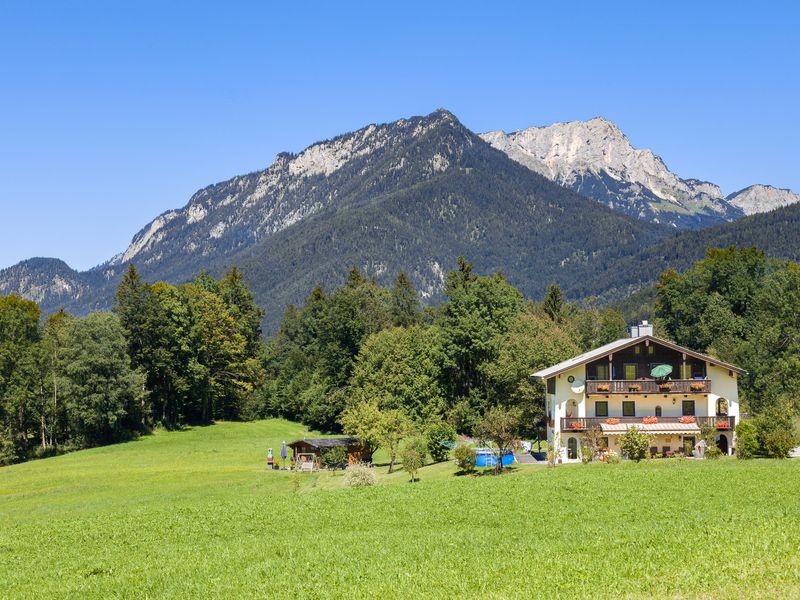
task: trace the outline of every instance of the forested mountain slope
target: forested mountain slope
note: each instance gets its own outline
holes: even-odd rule
[[[72,274],[75,281],[87,281],[87,289],[72,295],[43,294],[39,300],[45,312],[62,305],[77,312],[110,305],[119,277],[129,263],[136,264],[145,279],[182,282],[204,269],[216,275],[234,263],[240,265],[258,300],[267,310],[266,331],[273,329],[287,302],[299,302],[317,282],[330,287],[341,282],[349,267],[356,265],[386,284],[398,270],[405,270],[426,299],[435,301],[442,288],[443,274],[462,253],[482,271],[500,270],[527,295],[539,296],[552,280],[572,287],[592,273],[609,268],[616,261],[670,235],[667,228],[630,218],[581,196],[518,164],[464,127],[450,112],[439,110],[429,115],[376,125],[314,145],[298,155],[282,154],[269,169],[213,185],[195,194],[185,208],[164,213],[136,235],[129,249],[87,274]],[[19,265],[0,273],[0,282],[18,278]]]
[[[800,261],[800,204],[794,204],[765,213],[757,214],[700,231],[687,231],[667,238],[617,262],[611,272],[601,273],[566,288],[567,294],[572,297],[598,296],[603,301],[621,300],[630,293],[649,287],[656,281],[660,273],[669,268],[683,270],[704,257],[706,249],[710,247],[726,247],[734,245],[741,247],[756,246],[765,252],[769,257],[796,261]]]

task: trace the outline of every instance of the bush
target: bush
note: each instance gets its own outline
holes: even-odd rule
[[[739,422],[736,427],[737,444],[736,445],[736,456],[740,459],[753,459],[759,451],[758,433],[756,426],[752,421],[745,420]]]
[[[471,474],[475,469],[477,455],[475,449],[463,444],[459,444],[454,451],[454,457],[459,468],[464,474]]]
[[[583,464],[587,464],[593,461],[594,454],[593,449],[583,444],[580,449],[581,460]]]
[[[330,469],[345,468],[347,464],[348,457],[346,448],[341,446],[329,448],[322,453],[320,458],[322,465]]]
[[[790,452],[794,447],[796,441],[792,431],[785,429],[776,429],[767,433],[764,438],[764,450],[768,457],[784,459],[788,457]]]
[[[705,452],[704,457],[708,459],[718,459],[723,456],[723,452],[719,447],[714,444],[708,447]]]
[[[611,451],[607,453],[606,458],[606,462],[609,464],[619,464],[620,460],[620,458],[619,454],[613,451]]]
[[[345,483],[350,487],[365,487],[377,484],[377,478],[374,469],[364,462],[357,462],[348,466],[345,472]]]
[[[437,421],[428,426],[425,432],[428,452],[433,463],[442,462],[448,459],[451,449],[446,446],[452,444],[456,438],[456,430],[452,425],[444,421]]]
[[[645,458],[649,452],[650,442],[650,436],[644,433],[640,432],[636,426],[631,426],[620,438],[620,443],[623,453],[630,459],[638,462]]]

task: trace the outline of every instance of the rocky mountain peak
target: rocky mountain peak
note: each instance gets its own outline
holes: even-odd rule
[[[697,227],[727,220],[741,214],[739,210],[726,202],[719,188],[705,182],[681,179],[669,170],[662,159],[650,150],[634,148],[627,137],[615,123],[603,117],[596,117],[587,121],[576,121],[529,128],[508,134],[501,131],[486,132],[481,137],[516,161],[566,187],[635,216],[680,227]]]
[[[731,204],[741,209],[747,215],[771,211],[777,208],[800,202],[800,196],[789,189],[784,189],[762,184],[755,184],[729,195],[727,199]]]

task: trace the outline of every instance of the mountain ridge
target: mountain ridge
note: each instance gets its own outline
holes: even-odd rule
[[[656,194],[646,186],[665,181],[676,184],[672,199],[658,197],[659,215],[665,214],[664,204],[681,217],[680,227],[692,228],[690,208],[675,194],[693,191],[729,203],[747,191],[747,202],[756,203],[765,186],[750,186],[724,199],[717,185],[695,179],[682,180],[669,172],[661,159],[650,151],[634,149],[616,124],[602,117],[568,124],[580,134],[549,131],[566,150],[548,162],[525,164],[497,146],[504,133],[475,135],[445,108],[427,115],[405,118],[390,123],[374,124],[312,144],[299,153],[281,152],[267,168],[209,185],[195,192],[184,206],[163,212],[137,232],[126,249],[88,271],[77,272],[58,259],[27,260],[0,271],[0,293],[21,293],[40,302],[46,311],[62,306],[79,313],[111,306],[114,288],[127,264],[135,264],[145,278],[182,283],[204,270],[216,274],[233,264],[240,264],[262,303],[268,304],[267,329],[273,328],[285,304],[301,301],[315,284],[336,285],[353,264],[380,280],[399,270],[407,271],[426,302],[435,302],[441,294],[444,273],[461,253],[484,271],[502,270],[525,294],[536,298],[552,280],[577,293],[596,270],[610,269],[622,260],[670,237],[677,224],[662,225],[645,209]],[[586,123],[603,136],[613,138],[604,160],[618,170],[613,173],[595,169],[579,182],[578,192],[618,193],[631,156],[645,156],[645,166],[629,172],[636,209],[578,194],[568,179],[576,164],[585,166],[594,151],[579,139]],[[722,205],[714,212],[702,202],[697,219],[707,224],[723,222],[725,213],[742,215],[743,209]]]

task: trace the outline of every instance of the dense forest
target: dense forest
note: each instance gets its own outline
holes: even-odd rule
[[[401,271],[387,288],[353,267],[342,285],[329,291],[317,285],[301,306],[287,306],[276,335],[265,341],[260,330],[263,314],[236,268],[217,280],[203,273],[188,285],[148,284],[130,266],[117,291],[114,310],[77,318],[61,310],[42,319],[38,305],[13,295],[0,298],[0,464],[66,451],[130,439],[159,427],[174,428],[222,420],[283,416],[323,431],[356,433],[366,418],[390,418],[421,431],[439,427],[472,434],[485,413],[500,406],[519,415],[524,437],[541,434],[544,389],[528,375],[533,371],[628,334],[623,314],[611,308],[567,303],[559,287],[551,284],[542,302],[529,301],[500,274],[478,275],[470,263],[459,257],[456,269],[446,274],[443,302],[437,307],[423,307],[410,279]],[[759,249],[709,249],[705,258],[683,273],[670,270],[662,274],[654,294],[657,334],[741,366],[748,371],[739,388],[745,411],[790,430],[800,404],[790,382],[800,365],[800,265],[769,259]]]

